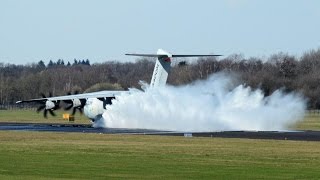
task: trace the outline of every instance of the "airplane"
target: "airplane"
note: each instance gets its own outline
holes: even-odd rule
[[[52,116],[55,116],[54,110],[60,109],[60,101],[64,101],[66,104],[70,105],[64,109],[67,110],[73,108],[73,116],[78,109],[82,114],[82,108],[85,115],[93,122],[97,121],[101,119],[102,115],[106,110],[106,104],[112,104],[112,100],[123,93],[129,93],[129,91],[97,91],[99,92],[86,93],[80,94],[76,93],[73,95],[69,94],[65,96],[60,96],[52,97],[52,94],[48,97],[42,94],[42,98],[26,100],[16,101],[17,104],[21,103],[25,103],[36,102],[42,105],[37,109],[38,113],[43,110],[44,112],[44,117],[47,118],[48,111]],[[188,57],[199,57],[222,56],[220,55],[180,55],[172,54],[159,48],[156,54],[134,54],[136,53],[128,54],[124,54],[129,56],[150,57],[155,57],[156,61],[151,80],[150,87],[155,88],[166,85],[167,80],[171,67],[171,58]]]

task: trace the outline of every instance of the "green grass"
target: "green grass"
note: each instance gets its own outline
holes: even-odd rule
[[[181,137],[118,135],[71,133],[0,131],[0,179],[320,179],[320,142],[262,140],[222,138],[187,138]],[[42,115],[30,110],[0,110],[0,122],[13,122],[68,123],[62,119],[62,111],[57,111],[57,117],[44,119]],[[316,113],[308,113],[304,119],[292,128],[299,129],[320,130],[320,115]],[[77,114],[75,123],[89,123],[85,116]]]
[[[0,131],[0,179],[108,179],[112,178],[117,179],[320,179],[320,142],[289,141],[236,139],[208,138],[187,138],[181,137],[118,135],[72,133],[25,132]]]
[[[294,126],[292,127],[293,129],[302,130],[320,130],[320,113],[318,112],[310,112],[308,113],[307,113],[303,120],[304,121],[302,121],[298,123]]]
[[[55,111],[56,115],[55,117],[51,116],[48,112],[48,117],[47,119],[43,117],[43,112],[37,113],[36,114],[36,110],[32,110],[28,109],[29,110],[23,109],[16,109],[14,110],[0,110],[0,122],[15,122],[36,123],[77,123],[86,124],[90,123],[89,119],[84,115],[82,115],[77,111],[75,115],[75,122],[69,122],[65,120],[63,120],[62,115],[64,113],[69,113],[71,112],[59,110]]]

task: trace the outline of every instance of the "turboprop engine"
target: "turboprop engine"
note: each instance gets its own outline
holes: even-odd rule
[[[103,101],[100,100],[96,98],[88,98],[85,105],[83,111],[84,109],[84,114],[90,119],[94,122],[95,121],[101,118],[103,113],[104,113],[105,109]]]
[[[54,101],[46,100],[44,101],[39,101],[40,105],[41,104],[37,109],[36,111],[39,113],[39,112],[43,110],[44,113],[43,114],[46,119],[47,117],[47,113],[49,112],[52,116],[56,116],[54,112],[54,110],[56,110],[60,108],[60,101]],[[43,94],[41,94],[43,98],[45,98],[47,97]],[[49,97],[52,97],[52,93],[49,93]]]

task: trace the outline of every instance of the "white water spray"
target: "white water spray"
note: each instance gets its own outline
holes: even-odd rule
[[[113,104],[106,107],[107,111],[103,114],[103,118],[98,123],[94,124],[95,127],[128,128],[142,128],[162,130],[187,131],[211,131],[234,130],[285,130],[291,125],[302,119],[305,113],[306,103],[302,97],[295,93],[286,94],[279,90],[275,91],[270,97],[264,97],[261,90],[253,90],[249,87],[241,85],[235,86],[231,77],[221,73],[212,76],[204,81],[198,81],[192,84],[178,87],[168,86],[160,88],[144,88],[145,92],[134,89],[130,89],[131,93],[118,96],[112,102]]]

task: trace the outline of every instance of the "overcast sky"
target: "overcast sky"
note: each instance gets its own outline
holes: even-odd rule
[[[282,51],[299,56],[303,52],[320,47],[320,0],[314,0],[0,0],[0,62],[22,64],[43,60],[47,62],[51,59],[55,61],[60,58],[71,61],[75,58],[80,59],[89,59],[93,62],[103,62],[107,60],[114,60],[125,61],[130,59],[123,54],[132,52],[147,53],[155,53],[159,47],[174,53],[185,53],[189,54],[196,53],[216,53],[226,55],[241,53],[246,57],[255,56],[261,57]]]

